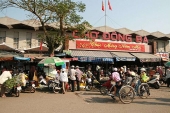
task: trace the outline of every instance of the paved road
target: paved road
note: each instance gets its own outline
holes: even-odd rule
[[[122,104],[122,103],[118,101],[114,101],[111,97],[107,96],[103,96],[98,92],[83,91],[75,92],[68,92],[65,94],[55,94],[48,91],[37,91],[34,93],[21,93],[20,97],[12,97],[0,98],[0,113],[107,113],[139,113],[170,113],[170,88],[162,87],[161,88],[157,90],[155,89],[151,89],[151,96],[147,99],[141,99],[137,97],[135,97],[135,99],[133,103],[129,104]]]

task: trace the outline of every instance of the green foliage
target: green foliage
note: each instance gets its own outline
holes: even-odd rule
[[[71,36],[67,36],[66,32],[68,31],[71,32],[75,30],[77,30],[81,38],[88,38],[84,36],[86,35],[85,34],[91,26],[87,21],[83,20],[83,18],[80,14],[84,12],[86,8],[86,5],[80,1],[75,2],[71,0],[2,0],[4,1],[0,1],[0,10],[11,7],[19,8],[26,11],[30,12],[29,18],[30,17],[32,17],[32,19],[37,19],[41,23],[42,29],[44,33],[43,36],[39,37],[44,44],[46,44],[49,49],[49,53],[52,54],[56,48],[63,44],[63,48],[65,44],[68,40],[72,40]],[[51,23],[55,26],[51,27],[48,27],[48,24]]]
[[[22,79],[20,74],[18,75],[17,75],[13,77],[11,78],[13,79],[8,79],[5,83],[5,87],[9,88],[10,89],[11,89],[15,86],[19,84],[21,85],[22,83]]]

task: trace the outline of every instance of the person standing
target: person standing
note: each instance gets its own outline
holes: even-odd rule
[[[77,87],[77,91],[80,91],[80,83],[83,72],[79,69],[79,66],[76,66],[76,70],[75,68],[76,72],[76,79]]]
[[[71,66],[70,72],[70,76],[71,86],[72,87],[71,90],[73,93],[75,91],[75,87],[76,75],[75,77],[76,73],[76,69],[75,71],[74,66]]]
[[[62,83],[62,93],[65,94],[66,90],[66,86],[68,82],[68,75],[67,77],[66,69],[64,68],[62,68],[60,75],[60,80]]]
[[[166,77],[167,87],[169,87],[170,85],[170,66],[166,71]]]
[[[6,70],[4,70],[1,75],[0,78],[1,92],[1,97],[6,97],[5,94],[5,89],[6,89],[4,85],[4,84],[7,80],[12,78],[11,72]]]

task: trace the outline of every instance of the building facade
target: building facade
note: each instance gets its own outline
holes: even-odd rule
[[[72,32],[71,35],[75,38],[73,41],[69,41],[66,51],[70,51],[72,57],[76,58],[82,62],[89,62],[99,60],[108,61],[112,62],[111,58],[115,58],[116,61],[135,61],[135,58],[139,58],[140,62],[159,62],[160,57],[164,62],[169,61],[169,55],[170,49],[169,44],[170,34],[164,34],[158,31],[158,32],[149,33],[149,32],[142,30],[136,31],[132,31],[126,28],[116,29],[106,26],[102,26],[100,27],[95,27],[91,29],[91,31],[86,34],[86,39],[79,38],[76,34],[76,32]],[[20,51],[27,57],[35,57],[37,53],[39,57],[48,53],[48,49],[44,44],[42,50],[39,49],[40,45],[40,38],[37,36],[42,33],[41,26],[39,22],[34,20],[19,21],[8,17],[0,17],[0,50],[6,50],[4,44],[15,50]],[[48,27],[54,27],[54,24],[49,24]]]

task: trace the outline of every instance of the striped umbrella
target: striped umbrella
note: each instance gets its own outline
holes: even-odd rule
[[[47,57],[43,59],[38,63],[38,66],[60,66],[64,64],[64,61],[57,57]]]

